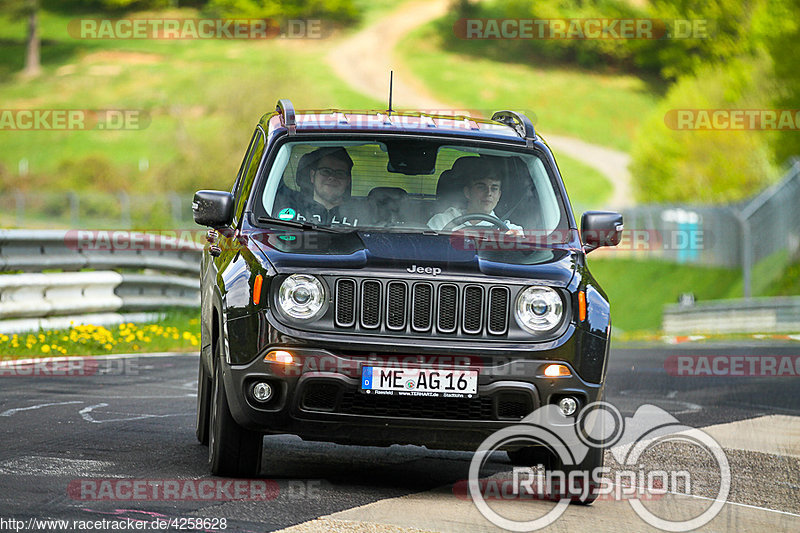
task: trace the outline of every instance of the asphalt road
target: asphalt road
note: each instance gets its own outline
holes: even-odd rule
[[[467,478],[470,453],[434,451],[412,446],[396,446],[386,449],[312,443],[288,436],[266,437],[262,484],[268,482],[267,501],[130,500],[116,501],[102,498],[96,483],[90,491],[77,490],[81,482],[146,480],[157,485],[169,480],[211,480],[206,467],[207,448],[195,441],[194,428],[196,356],[143,357],[110,363],[110,368],[88,376],[58,377],[0,376],[0,530],[24,530],[7,520],[21,520],[27,530],[29,519],[98,520],[148,522],[156,518],[224,518],[227,531],[272,531],[337,513],[352,513],[374,502],[437,490]],[[663,367],[668,358],[677,354],[799,355],[800,345],[765,346],[759,345],[731,347],[651,347],[613,350],[605,397],[628,417],[643,403],[658,405],[692,428],[754,419],[775,414],[800,417],[800,381],[795,377],[670,377]],[[731,449],[733,473],[746,472],[734,486],[731,498],[738,503],[780,511],[774,531],[800,524],[800,472],[798,457]],[[588,528],[598,518],[597,503],[569,518]],[[498,473],[511,469],[504,454],[495,454],[492,466]],[[764,494],[760,486],[784,484]],[[430,530],[448,529],[431,519]],[[212,531],[221,530],[219,522],[200,529]],[[317,522],[321,530],[332,523]]]

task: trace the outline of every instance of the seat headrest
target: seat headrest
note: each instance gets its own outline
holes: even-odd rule
[[[395,200],[396,201],[405,199],[408,195],[407,191],[399,187],[376,187],[371,189],[367,196],[368,200],[378,202]]]

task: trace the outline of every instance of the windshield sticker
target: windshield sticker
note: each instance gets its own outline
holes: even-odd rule
[[[290,220],[294,219],[296,213],[294,209],[290,208],[286,208],[281,210],[278,214],[278,218],[282,220]]]

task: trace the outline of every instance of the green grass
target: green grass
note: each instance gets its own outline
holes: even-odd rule
[[[581,212],[591,209],[597,209],[601,207],[611,194],[613,187],[606,177],[595,169],[577,160],[564,155],[558,155],[557,162],[577,220],[579,220]]]
[[[485,43],[462,41],[455,51],[445,50],[438,32],[442,24],[434,21],[409,34],[398,47],[397,52],[405,63],[437,98],[456,107],[461,106],[472,109],[506,109],[529,110],[535,113],[537,126],[546,138],[548,133],[569,135],[597,144],[628,151],[641,120],[655,108],[658,97],[644,80],[628,74],[600,74],[576,68],[515,63],[512,58],[505,62],[489,59],[480,54]]]
[[[677,303],[681,293],[694,293],[697,301],[729,298],[740,296],[732,292],[741,277],[741,270],[692,266],[672,263],[626,259],[593,259],[591,254],[588,259],[590,271],[606,292],[611,302],[612,324],[623,331],[648,330],[659,330],[661,326],[662,311],[665,304]]]
[[[788,264],[783,271],[780,277],[771,281],[762,294],[769,296],[777,296],[800,295],[800,260],[796,260],[792,263]]]
[[[0,359],[13,359],[33,357],[103,355],[119,353],[184,351],[199,352],[199,313],[195,310],[170,310],[165,313],[164,319],[157,322],[142,324],[121,324],[117,326],[97,326],[93,325],[75,326],[67,330],[57,330],[10,334],[0,334]]]
[[[23,24],[0,17],[0,38],[6,43],[0,50],[0,98],[5,109],[23,108],[136,109],[146,110],[153,119],[146,129],[127,131],[4,131],[0,149],[0,162],[13,176],[22,157],[28,159],[31,176],[25,179],[7,177],[6,184],[34,188],[45,183],[66,189],[87,180],[59,170],[65,161],[78,162],[91,155],[109,162],[111,178],[83,185],[139,191],[166,190],[193,190],[199,187],[230,186],[256,122],[263,113],[272,110],[278,98],[291,98],[298,108],[367,108],[381,105],[349,89],[325,64],[326,40],[287,41],[273,40],[263,42],[237,41],[73,40],[67,33],[68,16],[44,12],[42,16],[43,53],[43,76],[27,82],[11,74],[21,68]],[[150,163],[147,171],[139,172],[139,161],[145,159]],[[192,16],[193,10],[182,10],[183,15]]]
[[[408,0],[354,0],[354,3],[361,17],[355,29],[361,29],[370,25],[399,7],[403,4],[408,2]]]

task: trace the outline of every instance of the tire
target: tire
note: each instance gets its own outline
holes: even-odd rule
[[[231,414],[226,395],[221,369],[218,364],[215,370],[215,375],[211,406],[211,416],[209,422],[209,467],[212,474],[220,476],[237,477],[256,477],[260,471],[263,442],[263,435],[258,432],[247,430],[236,423]]]
[[[199,365],[198,378],[197,403],[196,416],[196,434],[198,441],[202,444],[207,446],[209,443],[209,426],[211,398],[213,384],[206,370],[201,357]]]
[[[511,463],[515,466],[524,466],[535,467],[541,464],[544,465],[548,465],[550,460],[550,451],[544,447],[536,446],[531,446],[507,452]]]
[[[545,465],[545,470],[558,470],[563,471],[568,478],[570,472],[574,471],[589,472],[590,478],[595,469],[603,467],[604,461],[604,448],[597,448],[591,447],[585,457],[578,465],[564,465],[562,461],[553,454],[550,461],[549,465]],[[590,505],[597,499],[599,487],[595,482],[589,480],[589,487],[585,494],[571,496],[571,503],[582,505]]]
[[[595,469],[604,466],[604,450],[600,448],[591,448],[582,462],[576,465],[566,465],[549,449],[545,447],[531,446],[507,452],[511,463],[515,466],[524,466],[535,467],[543,464],[545,471],[562,471],[568,480],[571,471],[579,471],[593,473]],[[582,505],[590,505],[598,498],[598,486],[590,480],[587,494],[571,496],[571,503]]]

